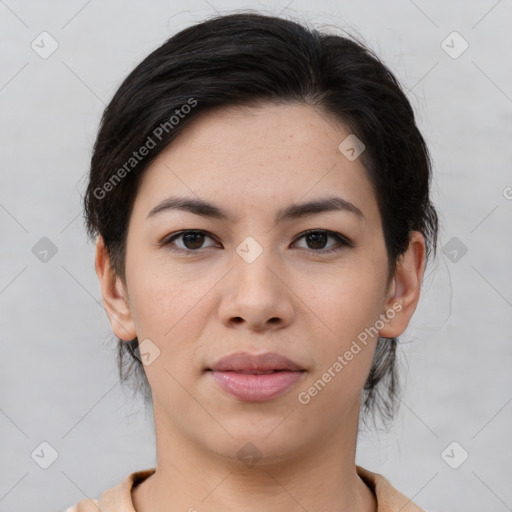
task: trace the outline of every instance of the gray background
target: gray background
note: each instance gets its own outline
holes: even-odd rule
[[[113,486],[131,472],[155,465],[152,415],[117,382],[113,334],[101,304],[100,290],[94,270],[94,245],[86,239],[81,217],[81,195],[100,115],[123,78],[146,55],[179,30],[214,14],[249,8],[315,23],[336,25],[362,35],[397,75],[406,89],[434,158],[433,198],[441,214],[440,254],[427,270],[422,299],[400,348],[407,384],[400,413],[390,433],[361,431],[356,462],[386,476],[399,490],[429,511],[501,512],[512,509],[511,421],[512,417],[512,288],[511,284],[512,158],[512,1],[318,1],[315,6],[300,0],[276,2],[188,1],[185,9],[169,2],[73,1],[36,2],[0,0],[0,38],[1,186],[0,190],[1,256],[0,279],[1,342],[0,403],[0,511],[56,511]],[[30,45],[46,30],[60,46],[45,60]],[[48,237],[58,250],[43,261],[36,254],[41,238]],[[446,37],[456,30],[470,45],[464,53],[453,59],[463,40]],[[52,451],[40,443],[48,442],[59,456],[47,470],[38,464],[49,463]],[[464,450],[470,455],[457,469],[451,468],[462,461]]]

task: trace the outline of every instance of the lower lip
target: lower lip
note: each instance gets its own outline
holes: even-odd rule
[[[268,374],[262,374],[258,375],[237,373],[233,371],[210,371],[215,382],[225,391],[242,401],[255,402],[263,402],[281,396],[303,377],[304,372],[296,371],[280,371]]]

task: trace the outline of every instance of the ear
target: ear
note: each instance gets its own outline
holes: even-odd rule
[[[137,336],[131,312],[129,300],[125,286],[120,277],[116,276],[111,266],[111,262],[110,257],[104,243],[103,238],[99,235],[96,241],[96,247],[95,268],[100,284],[103,300],[103,304],[115,335],[119,338],[125,341],[129,341],[133,339]]]
[[[386,338],[396,337],[403,333],[407,327],[419,301],[422,281],[426,263],[425,241],[423,235],[417,231],[411,231],[409,239],[409,246],[405,253],[401,255],[397,264],[395,275],[392,279],[389,287],[383,313],[386,317],[385,326],[379,330],[379,336]]]

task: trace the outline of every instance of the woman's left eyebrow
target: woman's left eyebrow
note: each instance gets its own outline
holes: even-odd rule
[[[287,220],[291,220],[326,212],[337,211],[352,213],[362,220],[366,219],[362,211],[355,205],[349,201],[337,196],[334,196],[326,198],[293,204],[277,212],[275,221],[276,225]],[[234,215],[217,204],[202,199],[173,196],[167,198],[151,209],[146,218],[149,218],[166,211],[177,210],[190,212],[201,216],[223,220],[231,221],[235,220]]]

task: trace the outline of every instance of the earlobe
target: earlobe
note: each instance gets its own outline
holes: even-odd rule
[[[396,337],[403,333],[407,327],[419,301],[422,280],[426,262],[425,255],[425,241],[423,236],[420,232],[412,231],[410,235],[408,248],[397,263],[395,274],[388,292],[388,297],[385,304],[385,310],[383,313],[387,319],[386,325],[379,332],[380,337],[391,338]]]
[[[133,340],[136,336],[136,331],[132,316],[127,293],[124,285],[120,277],[116,275],[111,266],[111,260],[101,235],[98,235],[96,242],[95,270],[99,280],[105,310],[110,322],[115,335],[119,338],[126,341]]]

